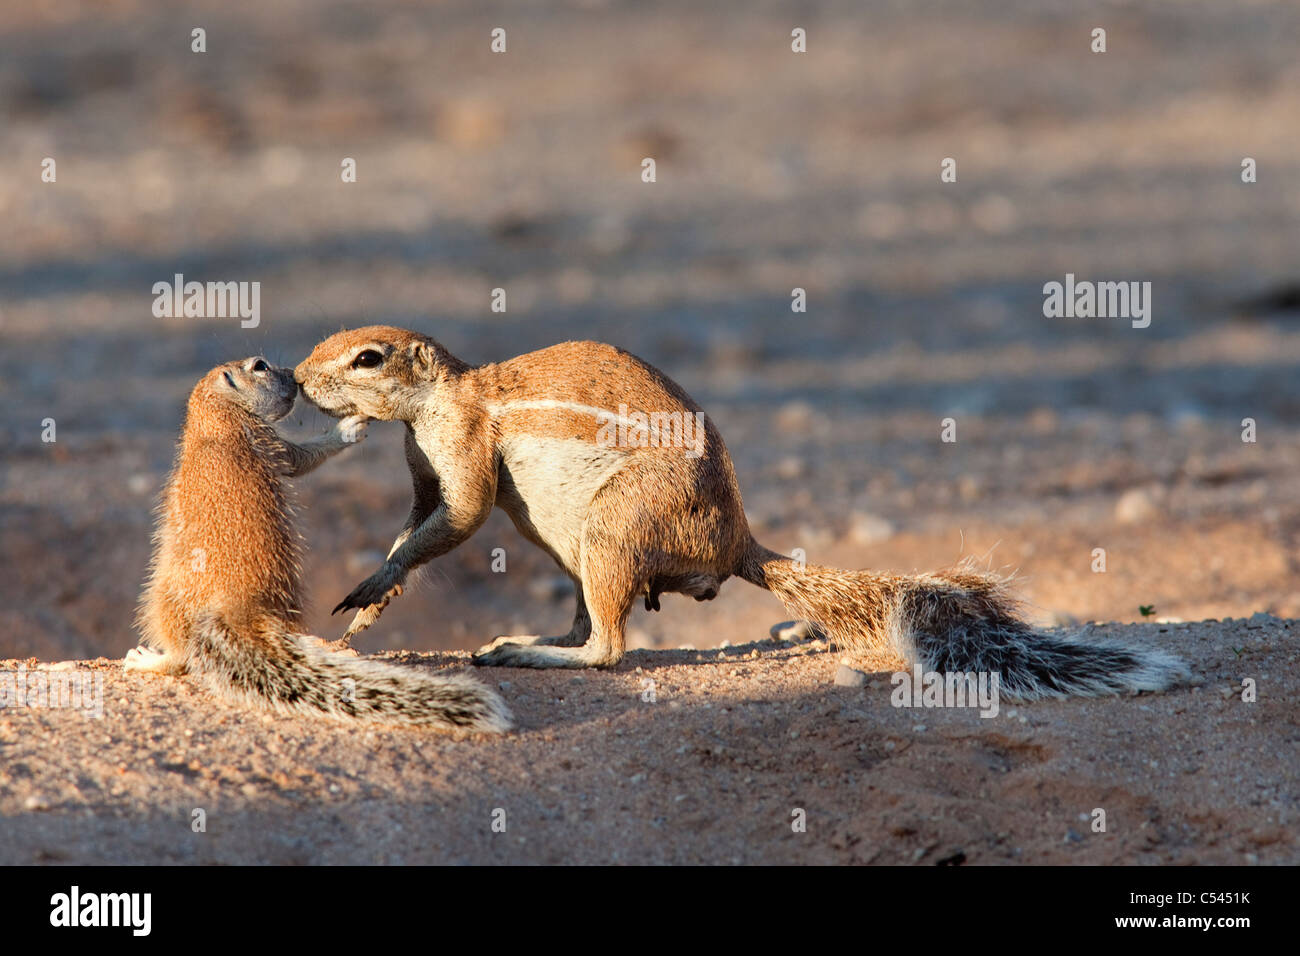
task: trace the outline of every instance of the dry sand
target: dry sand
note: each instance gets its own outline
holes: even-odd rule
[[[308,720],[263,716],[212,701],[183,679],[124,676],[113,661],[79,664],[104,675],[104,717],[98,720],[66,710],[13,709],[0,715],[0,862],[157,863],[1201,863],[1297,863],[1300,859],[1294,823],[1297,741],[1295,623],[1262,617],[1254,621],[1099,628],[1094,631],[1171,648],[1196,662],[1193,686],[1160,695],[1013,704],[988,719],[971,710],[891,707],[889,665],[866,657],[854,662],[873,671],[865,688],[832,685],[839,658],[820,642],[765,641],[706,651],[635,651],[613,672],[478,672],[497,681],[518,717],[519,730],[504,737],[453,739],[409,731],[357,730]],[[463,667],[464,654],[400,655],[394,659],[417,666]],[[1242,678],[1256,681],[1258,701],[1241,700]],[[193,832],[194,809],[204,810],[206,832]],[[1096,808],[1105,810],[1105,833],[1091,828]]]
[[[745,650],[785,613],[770,596],[734,581],[709,605],[665,597],[663,613],[633,615],[628,660],[611,674],[495,673],[521,720],[516,736],[469,742],[262,718],[202,698],[185,681],[125,677],[104,662],[104,720],[58,711],[0,711],[0,855],[6,861],[767,860],[1195,862],[1297,862],[1296,630],[1242,623],[1258,612],[1300,618],[1300,392],[1296,388],[1300,183],[1300,10],[1292,3],[1161,2],[1083,10],[1069,0],[1010,0],[993,12],[955,0],[818,4],[572,3],[525,11],[462,0],[431,5],[322,0],[52,3],[0,7],[0,163],[0,358],[0,659],[119,659],[135,641],[130,622],[148,556],[152,504],[166,472],[189,388],[214,363],[258,352],[291,365],[338,327],[379,320],[432,333],[468,362],[487,362],[576,337],[615,342],[666,370],[713,416],[733,455],[752,527],[766,545],[844,567],[932,569],[972,555],[1013,571],[1036,622],[1116,621],[1187,656],[1205,684],[1161,696],[1021,705],[997,718],[889,707],[886,660],[863,661],[874,687],[832,687],[839,655],[757,644],[758,658],[717,660],[723,640]],[[442,559],[358,642],[363,651],[417,651],[435,666],[454,666],[495,633],[563,633],[571,613],[551,565],[497,514],[469,543]],[[315,633],[334,638],[344,625],[324,612],[376,567],[410,506],[399,428],[377,424],[364,444],[299,483]],[[1066,276],[1153,282],[1153,324],[1043,318],[1042,285]],[[262,324],[153,318],[151,285],[186,278],[262,282]],[[1141,625],[1140,607],[1188,621],[1234,617],[1233,624]],[[486,37],[505,17],[511,52],[494,59]],[[1258,681],[1258,703],[1223,695],[1246,676]],[[1099,15],[1110,33],[1108,54],[1087,52]],[[1107,808],[1109,831],[1095,835],[1079,814]],[[793,23],[808,27],[809,53],[788,52]],[[209,53],[188,50],[194,24],[209,27]],[[340,158],[358,158],[358,183],[340,183]],[[657,183],[639,182],[643,156],[659,157]],[[958,182],[939,183],[939,161],[958,158]],[[58,158],[58,184],[38,180],[44,156]],[[1241,157],[1258,159],[1259,182],[1240,182]],[[320,433],[327,422],[305,411],[292,427]],[[790,313],[791,288],[807,289],[809,312]],[[189,832],[194,807],[208,810],[208,834]],[[508,290],[509,312],[488,311],[494,287]],[[957,443],[938,441],[943,418],[957,420]],[[494,807],[507,809],[507,833],[489,832]],[[792,808],[808,810],[806,834],[790,831]],[[656,680],[658,703],[640,701],[642,678]],[[507,573],[490,570],[496,547],[508,552]]]

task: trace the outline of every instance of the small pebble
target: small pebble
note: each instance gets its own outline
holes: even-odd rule
[[[856,543],[863,545],[869,545],[879,543],[890,539],[895,533],[894,525],[882,517],[874,514],[858,512],[851,517],[849,533]]]
[[[866,673],[841,664],[835,673],[834,682],[836,686],[859,688],[864,686],[866,682]]]
[[[1119,498],[1115,506],[1115,518],[1121,524],[1135,524],[1150,520],[1156,516],[1157,508],[1151,493],[1145,489],[1135,488],[1127,491]]]
[[[795,480],[803,477],[807,470],[806,464],[802,459],[792,456],[787,456],[778,462],[775,469],[778,476],[787,480]]]

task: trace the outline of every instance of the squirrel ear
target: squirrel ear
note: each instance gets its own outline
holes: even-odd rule
[[[418,370],[427,373],[432,371],[434,364],[434,359],[432,351],[426,343],[418,341],[411,343],[408,349],[413,367]]]

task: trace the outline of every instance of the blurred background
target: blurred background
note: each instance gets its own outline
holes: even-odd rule
[[[258,353],[289,366],[340,327],[386,322],[429,333],[470,363],[494,362],[566,339],[591,338],[621,345],[667,371],[711,413],[731,449],[755,533],[766,545],[842,566],[927,570],[971,555],[1018,576],[1039,622],[1170,616],[1300,615],[1295,557],[1300,528],[1300,327],[1299,9],[1292,3],[891,2],[340,2],[67,2],[0,5],[0,561],[0,657],[120,656],[135,642],[130,621],[148,559],[153,505],[169,467],[188,389],[214,363]],[[471,541],[439,560],[358,647],[473,648],[499,633],[565,633],[572,611],[555,567],[498,513]],[[373,425],[366,443],[298,483],[315,633],[336,637],[345,622],[324,612],[378,566],[410,505],[399,425]],[[661,613],[634,612],[631,646],[705,646],[760,638],[784,613],[772,596],[734,581],[709,605],[668,594]],[[1152,282],[1153,322],[1044,318],[1042,285],[1065,277]],[[236,319],[154,318],[152,285],[178,273],[188,280],[261,282],[261,326],[245,331]],[[299,437],[324,431],[327,419],[301,407],[289,424]],[[1107,29],[1107,53],[1090,53],[1092,28]],[[957,159],[957,182],[940,183],[942,158]],[[1258,161],[1258,183],[1241,182],[1243,157]],[[790,311],[792,288],[807,290],[807,314]],[[506,29],[507,53],[489,50],[492,28]],[[641,182],[642,158],[657,160],[657,182]],[[793,28],[807,30],[807,53],[791,52]],[[340,181],[343,158],[356,158],[357,182]],[[957,421],[957,443],[938,440],[946,417]],[[507,573],[490,570],[495,547],[507,549]],[[1242,419],[1256,420],[1258,442],[1242,443]],[[41,182],[44,158],[57,160],[57,183]],[[508,312],[489,310],[496,287],[506,289]],[[206,30],[206,53],[191,52],[193,28]],[[57,421],[57,442],[41,441],[45,418]]]

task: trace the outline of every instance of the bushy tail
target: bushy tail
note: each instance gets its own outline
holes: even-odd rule
[[[510,714],[500,696],[468,675],[434,675],[395,665],[360,659],[325,649],[309,637],[285,632],[281,624],[268,619],[253,634],[236,633],[219,614],[209,613],[200,617],[194,629],[187,667],[219,696],[278,712],[328,716],[347,721],[465,731],[500,732],[510,729]]]
[[[776,594],[793,614],[819,624],[835,644],[853,650],[890,648],[914,666],[918,661],[925,670],[942,673],[999,673],[1000,692],[1021,699],[1073,696],[1097,696],[1133,690],[1164,690],[1188,674],[1184,663],[1166,652],[1111,643],[1095,644],[1038,633],[1016,615],[1017,605],[1002,577],[966,566],[933,574],[903,575],[800,565],[751,541],[739,576]]]

